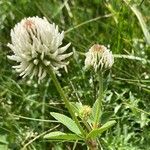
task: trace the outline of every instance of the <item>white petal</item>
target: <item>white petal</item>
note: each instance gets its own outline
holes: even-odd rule
[[[57,60],[61,61],[69,57],[74,53],[72,51],[71,53],[60,55],[57,56]]]
[[[36,65],[38,65],[39,61],[40,60],[36,59],[32,62]]]
[[[68,43],[67,45],[58,49],[59,53],[60,54],[64,53],[68,48],[71,44],[72,43]]]
[[[40,65],[38,75],[39,79],[40,78],[42,74],[42,67]]]
[[[51,62],[46,60],[43,61],[43,62],[45,65],[46,66],[50,65]]]

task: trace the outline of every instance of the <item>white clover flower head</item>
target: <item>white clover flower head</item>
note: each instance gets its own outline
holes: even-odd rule
[[[98,70],[102,70],[111,68],[114,62],[114,58],[111,51],[104,46],[103,45],[95,44],[89,49],[89,50],[86,54],[85,64],[85,68],[88,68],[93,67],[93,68],[95,71],[96,73]]]
[[[12,44],[8,43],[8,47],[13,51],[13,55],[9,56],[8,57],[8,58],[17,62],[18,64],[17,66],[13,66],[16,70],[16,71],[20,73],[20,76],[27,77],[25,76],[30,75],[32,79],[34,75],[38,77],[38,81],[42,80],[46,75],[48,71],[44,68],[50,66],[55,72],[55,73],[59,74],[59,69],[64,67],[66,71],[66,66],[69,62],[64,60],[73,54],[71,53],[73,52],[65,54],[64,53],[70,45],[70,43],[65,46],[61,47],[63,38],[64,38],[64,32],[59,33],[58,28],[54,23],[52,24],[49,23],[46,18],[40,18],[36,16],[37,17],[31,17],[22,19],[11,31],[11,38]]]

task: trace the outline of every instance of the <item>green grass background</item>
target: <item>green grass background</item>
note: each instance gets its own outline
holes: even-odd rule
[[[86,149],[85,143],[59,142],[49,142],[43,139],[42,135],[50,130],[56,130],[67,131],[67,129],[60,125],[50,116],[50,112],[54,111],[59,113],[68,114],[66,109],[50,78],[47,77],[39,86],[36,80],[25,79],[21,79],[17,73],[11,67],[15,63],[8,60],[7,55],[12,53],[6,44],[10,41],[10,31],[13,26],[25,17],[33,16],[46,17],[51,23],[54,22],[58,25],[60,30],[66,31],[64,43],[72,42],[72,44],[68,51],[74,51],[74,54],[70,61],[68,68],[68,74],[61,70],[62,76],[59,80],[69,98],[70,101],[80,101],[91,106],[94,102],[97,91],[97,82],[93,80],[93,75],[84,71],[84,53],[95,43],[103,44],[109,46],[115,57],[115,62],[110,72],[108,71],[105,76],[105,98],[103,101],[104,111],[101,122],[113,119],[117,121],[117,124],[102,135],[100,140],[104,150],[150,150],[150,32],[150,0],[131,0],[129,4],[127,0],[0,0],[0,90],[0,150],[61,150],[73,150]]]

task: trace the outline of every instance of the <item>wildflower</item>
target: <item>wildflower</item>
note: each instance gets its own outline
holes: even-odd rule
[[[111,68],[114,62],[114,58],[113,57],[112,52],[110,52],[110,50],[105,47],[105,46],[97,44],[95,44],[88,50],[90,51],[86,53],[85,66],[86,68],[93,67],[96,73],[98,70],[107,69]]]
[[[12,44],[8,43],[8,47],[13,51],[13,55],[9,56],[8,57],[8,58],[17,62],[18,64],[17,66],[13,66],[16,70],[23,78],[29,75],[30,75],[32,79],[34,75],[38,77],[38,81],[42,80],[46,75],[47,71],[46,67],[51,67],[55,73],[59,74],[59,73],[58,69],[62,68],[66,69],[66,65],[70,62],[64,60],[67,58],[71,55],[72,55],[72,51],[71,53],[64,54],[64,53],[70,45],[70,43],[63,47],[59,47],[62,45],[62,41],[64,37],[64,32],[59,33],[58,28],[54,23],[52,24],[49,23],[46,18],[40,18],[36,16],[37,17],[33,17],[25,18],[15,25],[14,29],[11,30],[11,38]]]

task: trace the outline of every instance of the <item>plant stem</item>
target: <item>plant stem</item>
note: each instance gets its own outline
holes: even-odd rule
[[[102,72],[98,72],[99,74],[98,73],[99,87],[99,92],[97,102],[96,112],[95,127],[97,128],[98,127],[101,114],[102,110],[102,106],[103,92],[103,76]]]
[[[96,140],[89,140],[87,143],[89,150],[98,150],[98,146]]]
[[[57,90],[64,101],[65,105],[67,108],[71,116],[77,125],[79,129],[83,136],[84,135],[85,137],[85,132],[79,122],[77,118],[72,110],[72,109],[67,98],[66,97],[66,96],[58,80],[56,77],[56,76],[53,71],[51,67],[47,69],[49,70],[48,71],[54,83],[54,85],[55,85]]]

